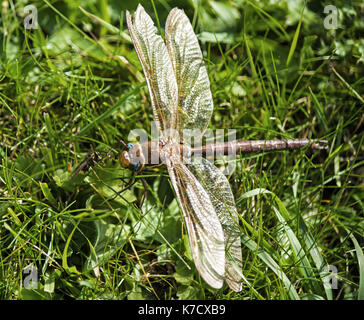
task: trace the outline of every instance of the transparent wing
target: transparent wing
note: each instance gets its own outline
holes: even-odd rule
[[[139,5],[134,15],[133,19],[127,10],[126,15],[128,28],[136,51],[143,69],[151,98],[152,107],[155,121],[159,122],[159,129],[164,130],[170,128],[175,128],[176,124],[176,114],[178,97],[177,84],[174,73],[171,60],[164,41],[157,33],[157,29],[149,15],[145,11],[143,7]]]
[[[240,232],[238,225],[239,220],[236,211],[234,198],[228,181],[221,171],[215,166],[207,160],[203,158],[195,158],[188,166],[191,172],[201,184],[208,194],[217,215],[223,227],[225,240],[226,260],[225,275],[226,281],[230,288],[235,291],[241,291],[241,277],[234,268],[231,261],[240,269],[242,269],[242,258]]]
[[[175,161],[172,163],[167,159],[167,166],[170,178],[178,200],[187,228],[192,254],[197,269],[204,280],[213,288],[222,288],[225,271],[225,257],[224,236],[222,227],[207,193],[186,166],[180,162]]]
[[[175,8],[169,13],[166,23],[165,32],[166,43],[172,62],[173,68],[177,82],[178,88],[177,128],[179,129],[181,137],[183,128],[192,129],[199,129],[203,132],[207,127],[210,120],[213,109],[213,103],[207,71],[203,61],[203,58],[198,41],[191,24],[188,18],[182,10]]]

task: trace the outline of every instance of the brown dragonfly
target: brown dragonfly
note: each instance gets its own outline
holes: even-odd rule
[[[122,166],[138,173],[146,166],[156,165],[155,159],[167,167],[170,179],[186,224],[193,258],[197,269],[204,280],[213,288],[221,288],[225,280],[231,289],[238,292],[242,289],[242,258],[239,221],[234,199],[228,180],[218,168],[204,157],[206,154],[219,153],[227,154],[232,152],[239,153],[279,150],[293,150],[308,145],[313,149],[324,149],[326,141],[294,140],[241,141],[207,145],[193,148],[186,144],[181,143],[179,138],[184,136],[184,129],[199,129],[202,135],[207,128],[213,109],[213,103],[208,75],[198,41],[190,22],[183,10],[175,8],[169,13],[165,28],[165,40],[159,35],[153,21],[140,4],[133,17],[126,11],[127,23],[131,38],[143,69],[150,96],[154,119],[159,133],[159,138],[145,143],[128,143],[120,158]]]

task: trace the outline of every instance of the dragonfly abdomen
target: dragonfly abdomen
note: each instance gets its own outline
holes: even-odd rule
[[[200,155],[204,156],[213,155],[244,154],[248,153],[261,152],[275,151],[282,150],[294,150],[299,149],[310,144],[310,148],[313,150],[327,149],[327,141],[325,140],[315,141],[307,139],[288,139],[286,140],[256,140],[238,141],[221,143],[213,144],[209,144],[204,146],[192,148],[190,152],[194,155]]]

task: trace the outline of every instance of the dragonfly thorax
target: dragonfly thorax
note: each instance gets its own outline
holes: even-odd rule
[[[176,143],[173,139],[168,139],[167,141],[161,140],[153,140],[148,142],[142,143],[129,143],[127,146],[127,150],[122,152],[120,158],[120,162],[123,167],[129,169],[133,171],[140,171],[146,166],[153,166],[157,165],[166,164],[168,158],[175,157],[181,157],[181,160],[189,162],[191,155],[191,149],[188,147],[181,144]]]

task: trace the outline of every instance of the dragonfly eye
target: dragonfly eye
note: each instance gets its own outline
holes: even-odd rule
[[[128,150],[133,148],[133,144],[132,143],[128,143],[127,146],[127,148]]]
[[[120,162],[122,166],[122,167],[127,168],[129,168],[130,164],[130,159],[129,155],[127,151],[123,151],[120,157]]]

